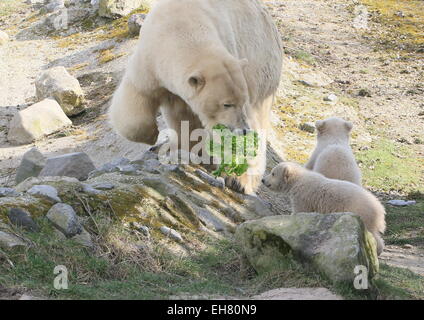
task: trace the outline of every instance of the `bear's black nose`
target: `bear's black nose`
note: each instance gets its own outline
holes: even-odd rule
[[[261,181],[263,184],[265,183],[263,178]]]

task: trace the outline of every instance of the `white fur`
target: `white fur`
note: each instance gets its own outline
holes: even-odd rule
[[[326,178],[319,173],[311,171],[294,163],[282,162],[273,169],[270,174],[263,179],[263,183],[272,190],[284,192],[290,197],[293,213],[306,212],[330,213],[343,212],[351,212],[360,216],[366,227],[375,237],[377,244],[377,251],[379,255],[385,246],[380,234],[384,233],[386,225],[385,220],[385,210],[377,198],[369,192],[357,185],[350,182]]]
[[[349,181],[361,186],[361,172],[355,160],[352,150],[349,145],[350,133],[353,126],[352,123],[336,117],[316,122],[317,134],[317,145],[305,167],[309,169],[322,174],[328,178]]]
[[[219,122],[233,128],[267,130],[269,125],[269,113],[279,82],[282,60],[282,47],[279,34],[267,12],[258,0],[160,0],[145,19],[136,51],[130,59],[123,79],[113,98],[109,113],[112,125],[117,132],[131,140],[151,144],[155,143],[157,136],[156,114],[160,108],[168,126],[178,131],[182,120],[189,120],[191,130],[201,127],[210,129]],[[241,190],[250,193],[256,189],[265,169],[266,156],[262,155],[254,165],[258,168],[259,175],[254,177],[241,177],[238,181]],[[228,109],[224,104],[235,105]]]

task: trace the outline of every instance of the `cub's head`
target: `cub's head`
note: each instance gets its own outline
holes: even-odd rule
[[[206,129],[210,131],[215,124],[223,124],[232,130],[235,129],[250,129],[247,119],[246,111],[246,106],[249,102],[248,90],[246,80],[243,71],[247,64],[247,59],[239,60],[231,57],[226,59],[210,57],[201,63],[197,63],[195,69],[186,80],[188,91],[186,100],[192,110],[199,118]]]
[[[319,139],[323,139],[327,138],[339,140],[348,141],[350,136],[350,133],[353,127],[352,122],[346,121],[344,119],[333,117],[334,118],[329,118],[325,120],[320,120],[316,121],[317,137]]]
[[[262,179],[262,183],[267,187],[274,191],[280,191],[285,192],[289,191],[294,182],[299,178],[302,173],[304,169],[299,165],[294,163],[288,162],[282,162],[276,166],[272,169],[270,174],[266,176]]]

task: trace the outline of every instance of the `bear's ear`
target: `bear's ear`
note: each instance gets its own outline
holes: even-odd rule
[[[353,127],[353,123],[349,121],[345,121],[345,126],[349,133],[351,131]]]
[[[189,85],[196,89],[197,90],[201,88],[202,88],[205,83],[203,76],[198,73],[195,73],[190,76],[188,80]]]
[[[245,57],[244,59],[240,59],[239,61],[241,68],[241,69],[245,69],[249,63],[247,59]]]
[[[318,132],[322,132],[324,130],[325,126],[325,121],[323,120],[318,120],[317,122],[316,120],[315,126]]]
[[[287,165],[283,167],[282,172],[282,179],[286,184],[289,181],[293,174],[293,172],[294,168],[293,168],[289,165]]]

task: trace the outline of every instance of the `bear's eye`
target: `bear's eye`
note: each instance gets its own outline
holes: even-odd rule
[[[235,107],[235,104],[231,104],[228,103],[224,104],[225,109],[226,108],[230,108]]]
[[[273,178],[274,177],[274,173],[272,173]]]

